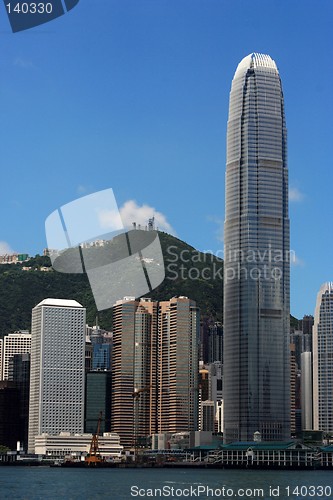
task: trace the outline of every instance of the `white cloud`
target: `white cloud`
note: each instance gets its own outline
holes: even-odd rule
[[[216,235],[217,240],[223,243],[224,241],[224,219],[221,218],[216,216],[208,216],[207,219],[217,225],[217,228],[215,232],[215,237]]]
[[[123,226],[120,214],[117,209],[113,210],[101,209],[99,209],[97,213],[99,224],[101,229],[104,230],[110,231],[115,231],[121,229],[122,229]]]
[[[290,262],[291,266],[296,267],[304,267],[305,263],[301,258],[297,256],[296,252],[294,250],[290,250]]]
[[[125,227],[128,228],[132,228],[135,221],[137,225],[139,224],[144,228],[148,223],[148,219],[155,217],[155,227],[162,231],[175,235],[175,231],[167,220],[166,216],[160,212],[155,209],[155,208],[145,204],[141,206],[137,204],[135,200],[127,200],[124,204],[120,209],[121,218]]]
[[[81,195],[86,193],[87,191],[87,190],[86,186],[85,186],[81,184],[77,186],[77,193]]]
[[[78,184],[76,187],[76,193],[81,196],[86,195],[93,194],[95,193],[95,189],[93,185],[89,184]]]
[[[298,188],[294,187],[290,187],[289,190],[289,201],[294,202],[299,202],[303,200],[304,196],[304,195]]]
[[[0,255],[16,253],[14,251],[7,242],[3,241],[0,241]]]
[[[18,67],[22,69],[33,69],[34,67],[33,63],[29,60],[20,58],[21,57],[17,57],[14,61],[13,64]]]

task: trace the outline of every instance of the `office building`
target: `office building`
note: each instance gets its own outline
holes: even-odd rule
[[[298,373],[295,352],[295,345],[290,343],[290,425],[291,435],[294,436],[296,432],[296,387],[297,377]]]
[[[111,358],[112,348],[111,344],[105,343],[100,343],[93,345],[93,357],[92,370],[105,370],[109,371],[111,368]]]
[[[302,331],[304,335],[308,335],[312,337],[312,331],[314,323],[314,317],[311,315],[304,315],[302,319],[299,323],[300,323],[300,328]],[[309,348],[312,346],[305,346]],[[310,348],[309,351],[311,350]]]
[[[26,353],[22,354],[16,354],[9,360],[9,367],[8,380],[13,382],[19,391],[19,406],[16,410],[19,415],[20,427],[19,439],[21,446],[24,450],[27,450],[28,442],[28,433],[29,411],[30,374],[30,353]]]
[[[301,362],[301,354],[304,352],[312,352],[312,333],[305,333],[301,330],[296,330],[291,333],[290,338],[290,342],[295,345],[295,354],[297,366],[300,370]],[[307,326],[309,323],[303,323]],[[302,324],[302,320],[300,323]]]
[[[102,370],[102,371],[111,369],[111,362],[112,344],[113,338],[111,333],[103,331],[97,326],[90,329],[90,338],[93,349],[92,366],[92,371],[98,370]]]
[[[126,297],[115,304],[113,312],[112,403],[111,429],[120,435],[122,445],[129,447],[136,445],[145,446],[147,436],[157,433],[179,432],[198,429],[198,352],[199,330],[199,311],[194,302],[186,297],[175,297],[168,301],[154,302],[147,298],[136,300],[132,297]]]
[[[207,366],[209,373],[209,398],[207,398],[217,402],[223,399],[223,366],[221,362],[215,361],[217,362],[212,363]]]
[[[226,184],[224,294],[224,442],[252,440],[255,432],[259,431],[263,440],[282,440],[290,438],[290,412],[289,315],[290,263],[288,202],[287,138],[282,87],[277,66],[270,56],[254,53],[244,58],[238,65],[232,83],[230,98],[227,140]]]
[[[29,429],[29,452],[35,452],[35,437],[45,433],[52,435],[57,435],[61,432],[82,433],[84,428],[84,397],[85,375],[85,324],[86,310],[77,302],[73,300],[57,299],[48,298],[39,303],[32,311],[32,330],[30,390]]]
[[[19,407],[20,403],[20,392],[15,383],[7,380],[0,382],[0,445],[8,447],[11,451],[16,449],[17,440],[21,440]]]
[[[199,430],[212,431],[219,428],[217,422],[221,420],[218,412],[223,396],[222,386],[223,366],[220,361],[216,361],[213,363],[207,364],[200,368],[199,373]],[[213,420],[213,425],[206,423],[211,421],[211,417]],[[213,403],[213,410],[211,410],[211,406]],[[221,428],[219,432],[224,432]]]
[[[112,367],[112,401],[111,424],[112,432],[119,433],[122,446],[130,447],[143,438],[155,432],[156,424],[157,400],[156,396],[157,384],[156,356],[157,350],[157,303],[148,298],[137,300],[133,297],[125,297],[124,299],[117,301],[113,308],[113,344]]]
[[[68,432],[62,432],[55,436],[44,433],[44,434],[36,437],[36,454],[43,455],[50,459],[59,459],[61,460],[67,458],[77,460],[81,459],[89,453],[92,438],[92,434],[87,433],[81,434],[71,434]],[[98,443],[99,452],[101,457],[107,460],[116,459],[121,459],[123,448],[120,444],[120,437],[115,433],[103,432],[101,436],[99,436]]]
[[[198,381],[199,395],[199,402],[202,401],[210,399],[209,394],[209,371],[205,365],[201,366],[200,365]]]
[[[313,338],[313,418],[314,429],[326,432],[333,433],[333,282],[329,282],[322,285],[318,293],[314,317]]]
[[[175,433],[185,431],[198,431],[198,375],[199,363],[198,359],[200,314],[195,302],[189,298],[180,296],[159,303],[158,346],[158,433],[168,432]]]
[[[19,331],[8,335],[4,337],[3,360],[3,374],[2,376],[3,380],[8,380],[9,362],[12,357],[16,354],[22,354],[29,353],[31,349],[31,334],[27,331]]]
[[[111,372],[107,371],[94,371],[86,373],[85,402],[85,433],[95,433],[97,429],[99,417],[101,414],[102,418],[100,425],[100,432],[110,432],[111,428]]]
[[[216,405],[214,401],[207,400],[200,402],[199,425],[199,431],[209,431],[214,432],[215,430]]]
[[[88,372],[92,370],[93,356],[93,346],[89,337],[86,334],[85,351],[85,371]]]
[[[221,323],[217,322],[211,325],[209,325],[208,342],[207,363],[219,362],[223,362],[223,328]]]
[[[313,408],[312,387],[313,383],[312,376],[312,352],[305,352],[301,354],[301,418],[302,430],[309,430],[313,429]]]

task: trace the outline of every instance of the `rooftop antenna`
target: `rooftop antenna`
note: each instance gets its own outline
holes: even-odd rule
[[[149,218],[148,223],[148,230],[150,231],[154,230],[155,226],[155,218],[154,216],[151,218]]]

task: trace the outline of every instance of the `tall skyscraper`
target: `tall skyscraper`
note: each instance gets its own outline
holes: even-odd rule
[[[189,298],[180,296],[159,303],[158,348],[158,432],[171,432],[194,431],[198,430],[198,373],[199,369],[198,354],[200,314],[195,302]]]
[[[289,353],[289,291],[290,285],[287,148],[287,137],[281,81],[276,64],[269,56],[255,53],[244,58],[239,64],[233,78],[230,99],[227,139],[225,232],[224,315],[224,442],[252,440],[254,432],[259,431],[264,440],[278,440],[290,438],[290,376]]]
[[[135,442],[141,438],[156,432],[156,421],[157,401],[156,397],[157,383],[156,359],[157,347],[157,303],[147,298],[137,300],[133,297],[126,297],[122,300],[117,301],[113,308],[113,342],[112,365],[112,396],[111,427],[113,432],[117,432],[120,436],[122,445],[128,447],[134,446]]]
[[[199,329],[199,310],[194,302],[186,297],[177,297],[159,303],[147,298],[136,300],[131,296],[117,302],[113,309],[112,405],[111,418],[111,429],[120,435],[122,446],[131,447],[135,442],[144,444],[144,438],[155,433],[197,430],[198,420],[198,351]]]
[[[333,432],[333,282],[329,282],[322,285],[318,293],[316,305],[313,332],[313,423],[314,429],[326,432]]]
[[[63,431],[73,433],[82,433],[84,429],[84,396],[85,374],[85,340],[86,310],[77,302],[73,300],[57,299],[48,298],[39,303],[32,311],[30,398],[29,417],[29,433],[28,444],[29,452],[35,452],[35,436],[45,433],[56,435]]]

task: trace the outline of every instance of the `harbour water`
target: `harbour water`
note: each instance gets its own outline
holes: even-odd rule
[[[249,499],[293,499],[310,498],[333,499],[333,471],[282,471],[229,470],[141,469],[69,469],[42,467],[15,467],[1,466],[0,471],[0,500],[24,500],[54,500],[58,499],[71,500],[125,499],[160,498],[177,498],[214,499],[218,498]]]

